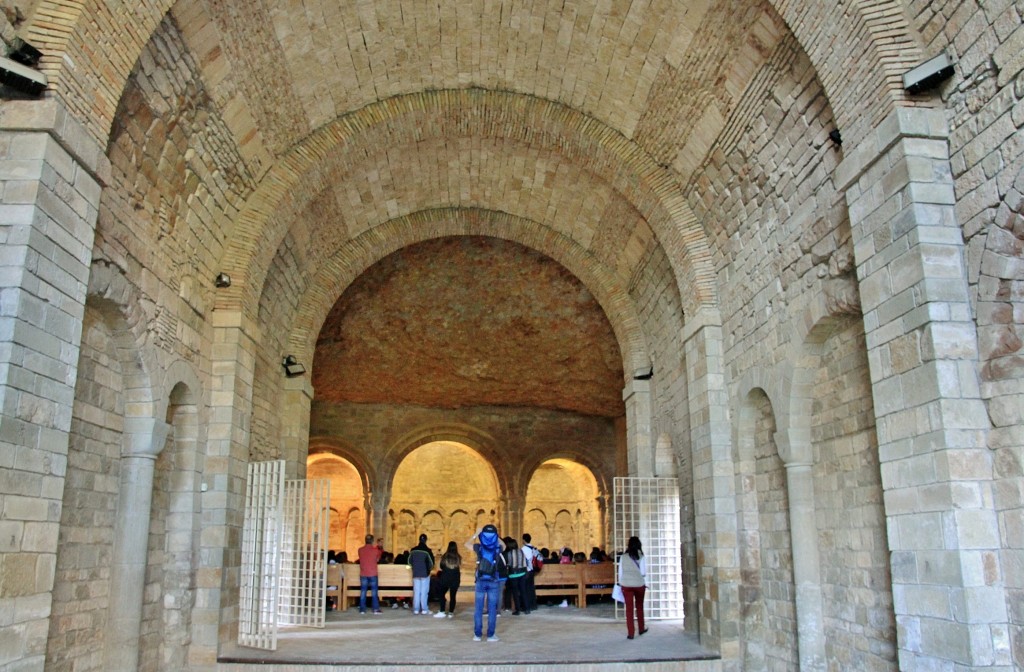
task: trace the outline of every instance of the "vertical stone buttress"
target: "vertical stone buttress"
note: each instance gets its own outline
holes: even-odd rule
[[[202,495],[202,529],[200,535],[199,564],[196,577],[196,599],[193,611],[193,634],[189,655],[190,669],[215,669],[219,640],[237,637],[241,552],[241,533],[244,516],[244,503],[251,430],[252,400],[256,347],[254,323],[237,310],[215,310],[212,314],[214,341],[212,352],[211,403],[204,477],[207,488]]]
[[[0,109],[0,418],[0,470],[6,475],[0,482],[0,615],[0,665],[23,670],[42,669],[46,651],[74,392],[91,255],[102,184],[109,181],[109,165],[101,149],[56,100],[4,101]]]
[[[282,440],[282,459],[286,460],[286,472],[289,478],[305,478],[306,463],[309,445],[309,430],[313,390],[310,373],[305,375],[284,379],[284,402],[281,414]]]
[[[992,458],[986,443],[989,422],[979,389],[977,336],[969,301],[962,232],[956,220],[954,190],[949,161],[946,122],[940,110],[897,109],[837,168],[837,187],[847,190],[874,400],[891,561],[893,591],[901,670],[1009,668],[1007,604],[999,562],[1000,532],[992,501]]]
[[[654,477],[654,444],[652,434],[652,411],[651,386],[648,380],[633,379],[628,381],[623,392],[627,421],[627,454],[629,475],[639,477]]]
[[[724,659],[736,661],[739,656],[739,588],[740,584],[733,458],[728,413],[729,403],[725,380],[722,330],[719,316],[709,311],[688,317],[684,337],[684,347],[689,405],[696,531],[698,551],[700,633],[703,643],[719,649]]]

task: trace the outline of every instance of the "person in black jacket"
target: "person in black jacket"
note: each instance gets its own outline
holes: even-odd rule
[[[434,556],[432,551],[427,545],[427,534],[421,534],[419,538],[419,544],[410,551],[408,563],[412,569],[413,581],[413,615],[425,614],[430,615],[428,604],[431,571],[434,566]]]

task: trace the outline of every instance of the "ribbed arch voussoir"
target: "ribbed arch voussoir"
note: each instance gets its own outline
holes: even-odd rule
[[[554,102],[520,94],[479,90],[421,92],[392,98],[357,111],[316,132],[275,165],[241,213],[220,267],[240,281],[218,295],[218,307],[254,310],[270,264],[294,217],[285,213],[298,213],[332,183],[332,172],[344,171],[389,147],[414,145],[426,140],[465,137],[506,140],[541,151],[556,152],[572,164],[610,186],[646,220],[670,259],[686,313],[717,303],[709,253],[703,230],[690,209],[670,172],[654,163],[637,145],[600,122]],[[364,222],[360,228],[372,226],[374,222]]]

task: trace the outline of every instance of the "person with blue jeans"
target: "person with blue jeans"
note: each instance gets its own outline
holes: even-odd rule
[[[360,567],[360,591],[359,610],[360,614],[366,614],[366,596],[368,590],[372,591],[372,606],[374,614],[381,614],[378,590],[378,564],[382,555],[382,548],[373,545],[374,535],[365,535],[365,545],[358,550],[358,560]]]
[[[499,536],[495,525],[488,524],[484,526],[465,543],[466,547],[474,551],[477,561],[474,619],[474,641],[481,641],[483,632],[482,618],[485,602],[488,612],[487,642],[496,642],[500,640],[495,634],[501,591],[501,581],[497,568],[497,563],[502,561],[501,555],[506,546]]]
[[[419,544],[411,550],[408,561],[412,571],[414,593],[413,600],[413,614],[430,615],[428,603],[431,571],[434,565],[434,556],[427,544],[427,535],[422,533],[419,537]]]

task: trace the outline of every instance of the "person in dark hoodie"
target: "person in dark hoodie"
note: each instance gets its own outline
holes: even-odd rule
[[[427,535],[422,533],[419,537],[419,544],[410,551],[408,565],[412,568],[413,584],[413,615],[430,615],[428,604],[431,571],[434,566],[434,556],[432,551],[427,545]]]

